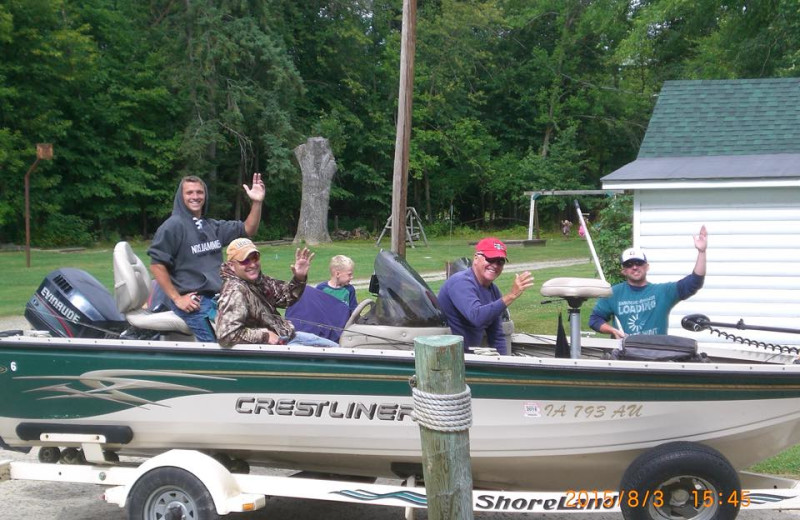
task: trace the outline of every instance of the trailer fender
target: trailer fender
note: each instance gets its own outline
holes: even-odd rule
[[[240,488],[234,476],[221,464],[211,457],[200,452],[192,450],[172,450],[149,459],[138,467],[132,477],[126,484],[107,489],[104,495],[106,501],[124,508],[134,486],[142,477],[146,478],[147,473],[155,469],[166,467],[176,467],[184,470],[195,476],[207,489],[213,500],[217,514],[224,515],[234,512],[252,511],[265,506],[266,499],[264,495],[242,493]]]

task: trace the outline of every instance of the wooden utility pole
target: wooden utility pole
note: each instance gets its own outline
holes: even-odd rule
[[[401,55],[395,152],[393,174],[391,242],[391,251],[405,258],[405,220],[406,212],[410,138],[412,115],[416,20],[416,0],[403,0],[403,8],[401,46]]]
[[[37,143],[36,147],[37,151],[37,155],[36,159],[25,175],[24,180],[25,210],[26,251],[26,267],[31,267],[30,256],[30,207],[29,182],[30,176],[37,166],[40,160],[51,160],[53,156],[53,151],[52,144],[48,143]]]
[[[473,518],[471,462],[470,457],[469,428],[471,424],[471,399],[465,383],[463,340],[460,336],[444,335],[415,338],[415,373],[416,385],[414,393],[415,418],[420,425],[423,471],[427,499],[428,517],[432,520],[469,520]]]

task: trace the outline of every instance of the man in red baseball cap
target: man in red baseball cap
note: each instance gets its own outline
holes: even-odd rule
[[[507,261],[507,249],[505,244],[497,238],[489,237],[481,240],[477,243],[471,268],[454,274],[443,283],[438,295],[438,300],[453,334],[464,336],[464,348],[468,349],[481,346],[486,335],[487,345],[496,349],[502,354],[510,354],[510,348],[502,331],[502,316],[506,308],[534,284],[534,277],[527,271],[516,275],[510,292],[504,296],[494,282],[500,276]]]

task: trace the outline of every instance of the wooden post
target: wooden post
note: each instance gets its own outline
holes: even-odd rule
[[[402,18],[400,70],[397,125],[393,173],[392,219],[391,234],[391,251],[405,258],[405,223],[407,199],[407,185],[412,112],[415,46],[416,10],[416,0],[403,0],[403,14]]]
[[[418,396],[415,392],[415,415],[420,425],[423,462],[423,472],[428,503],[428,518],[432,520],[469,520],[473,518],[471,465],[468,428],[471,423],[471,415],[468,424],[453,428],[459,431],[441,431],[434,425],[426,425],[427,420],[420,417],[422,413]],[[423,393],[446,397],[464,393],[466,389],[463,344],[461,336],[443,335],[415,338],[415,357],[416,389]],[[447,405],[448,401],[442,400],[443,404]],[[467,401],[467,408],[472,405]]]

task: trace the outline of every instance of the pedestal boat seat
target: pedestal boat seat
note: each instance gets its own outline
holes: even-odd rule
[[[171,311],[153,312],[145,307],[151,292],[151,279],[148,269],[141,260],[133,251],[129,243],[124,240],[116,244],[113,254],[114,288],[114,298],[119,312],[123,314],[130,325],[141,330],[158,332],[163,339],[173,339],[181,341],[194,341],[194,336],[185,321]]]

